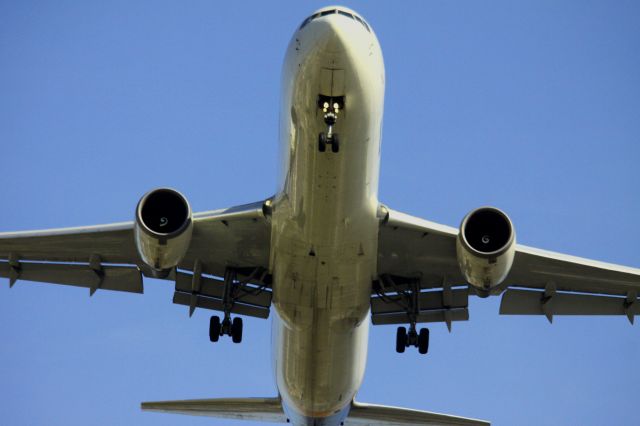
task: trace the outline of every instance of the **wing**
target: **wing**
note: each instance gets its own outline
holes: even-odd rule
[[[233,283],[234,313],[262,317],[268,316],[270,301],[270,277],[267,273],[269,261],[270,229],[268,218],[263,211],[264,201],[225,209],[194,214],[194,223],[192,239],[186,254],[175,272],[168,278],[175,279],[176,287],[174,302],[191,306],[191,314],[196,307],[223,310],[225,277]],[[136,251],[132,221],[114,224],[52,230],[0,233],[0,276],[9,278],[11,287],[18,280],[34,281],[77,286],[89,288],[92,295],[98,289],[143,293],[142,275],[146,268]]]
[[[382,206],[382,219],[379,232],[378,281],[374,283],[374,294],[372,298],[372,323],[377,324],[405,323],[412,314],[418,322],[445,321],[450,327],[451,321],[468,319],[466,294],[470,291],[457,263],[456,247],[457,229],[431,222],[395,211]],[[498,292],[504,291],[500,314],[545,315],[550,321],[554,315],[627,315],[630,321],[640,313],[638,294],[640,287],[640,270],[517,245],[512,269]]]

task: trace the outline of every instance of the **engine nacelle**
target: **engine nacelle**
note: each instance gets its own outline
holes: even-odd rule
[[[515,253],[515,230],[509,217],[499,209],[491,207],[481,207],[469,213],[462,221],[456,244],[458,262],[462,273],[470,285],[478,289],[478,295],[485,296],[489,294],[490,289],[500,284],[507,276],[511,268]]]
[[[179,263],[185,255],[190,244],[193,226],[191,207],[185,197],[177,191],[169,188],[160,188],[151,191],[144,195],[139,202],[136,209],[136,218],[134,232],[137,250],[143,262],[151,268],[154,276],[161,276]]]

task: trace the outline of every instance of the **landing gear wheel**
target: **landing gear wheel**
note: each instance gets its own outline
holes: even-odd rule
[[[405,327],[398,327],[397,331],[396,340],[396,352],[399,353],[404,353],[406,348],[407,338],[407,331]]]
[[[428,352],[429,344],[429,329],[427,328],[422,328],[419,333],[418,340],[418,349],[420,354],[425,354]]]
[[[210,326],[209,333],[210,341],[212,342],[216,342],[218,341],[221,334],[221,325],[220,318],[217,316],[212,316],[210,320]]]
[[[243,323],[242,318],[238,317],[237,317],[233,319],[233,322],[231,328],[231,334],[233,343],[241,343],[242,339],[243,329]]]
[[[339,138],[338,134],[333,134],[332,136],[331,145],[331,149],[333,153],[335,153],[339,152],[339,146],[340,146],[339,142]]]
[[[325,134],[324,133],[320,133],[318,139],[318,148],[320,152],[325,152],[326,150],[327,142],[327,138]]]

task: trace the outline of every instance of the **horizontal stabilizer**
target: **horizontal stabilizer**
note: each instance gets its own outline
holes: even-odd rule
[[[151,402],[145,402],[141,404],[142,410],[177,414],[181,414],[222,418],[241,420],[250,420],[266,422],[286,423],[286,418],[279,398],[222,398],[218,399],[183,400],[173,401]]]
[[[432,425],[471,426],[487,426],[491,424],[486,421],[435,413],[396,407],[359,403],[354,401],[348,417],[345,422],[345,426],[406,426]]]

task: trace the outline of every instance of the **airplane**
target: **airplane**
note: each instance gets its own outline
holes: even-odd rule
[[[626,315],[631,323],[638,311],[639,270],[539,250],[516,244],[514,226],[507,215],[494,207],[480,207],[467,215],[458,230],[401,213],[377,201],[381,122],[384,91],[384,68],[380,47],[370,25],[353,10],[329,6],[310,15],[295,32],[284,63],[281,124],[283,178],[277,194],[259,202],[193,215],[187,199],[177,191],[165,187],[147,193],[138,203],[135,222],[70,229],[0,234],[0,275],[8,278],[12,286],[18,279],[88,287],[91,295],[99,289],[142,293],[142,276],[175,281],[174,303],[188,306],[191,314],[198,308],[222,311],[223,317],[211,316],[209,340],[216,342],[225,335],[238,344],[242,341],[242,316],[264,318],[272,315],[278,396],[274,398],[198,400],[144,403],[142,409],[219,417],[289,422],[295,425],[383,424],[488,424],[479,420],[355,402],[355,395],[363,379],[369,325],[398,324],[395,347],[399,353],[415,347],[420,353],[428,352],[429,332],[417,324],[433,322],[451,323],[468,319],[468,296],[488,297],[502,295],[501,314],[546,316],[550,322],[557,315]]]

